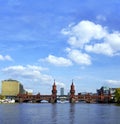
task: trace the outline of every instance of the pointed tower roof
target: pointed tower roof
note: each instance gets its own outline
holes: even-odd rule
[[[54,80],[54,84],[52,85],[56,85],[55,82],[55,78]]]
[[[72,85],[74,85],[73,82],[73,78],[72,81]]]

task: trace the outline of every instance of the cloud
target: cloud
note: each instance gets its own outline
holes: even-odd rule
[[[120,32],[114,31],[113,33],[106,35],[105,40],[105,42],[109,44],[114,51],[112,52],[116,53],[120,51]]]
[[[91,65],[91,58],[88,54],[84,53],[81,52],[81,51],[74,49],[67,48],[66,50],[68,53],[68,57],[73,61],[78,64],[83,65]]]
[[[70,46],[68,47],[70,48],[66,48],[68,58],[58,57],[51,55],[50,55],[46,58],[44,60],[57,66],[68,66],[72,65],[72,62],[76,63],[80,65],[90,65],[92,64],[92,60],[90,54],[90,53],[101,54],[108,56],[111,56],[120,55],[120,32],[116,31],[108,31],[108,28],[103,26],[99,24],[97,24],[91,21],[86,20],[82,20],[84,21],[81,21],[77,24],[70,24],[68,27],[61,30],[61,33],[68,36],[68,40],[67,41]],[[98,18],[102,18],[102,15],[101,17]]]
[[[96,43],[93,45],[87,45],[85,46],[85,50],[88,52],[92,52],[100,54],[105,54],[103,55],[111,56],[120,55],[120,33],[118,32],[114,32],[110,34],[107,34],[104,38],[103,42],[101,43]]]
[[[103,27],[102,25],[96,24],[93,22],[86,20],[84,20],[78,23],[79,24],[69,26],[68,28],[62,29],[61,33],[68,36],[68,42],[71,47],[72,48],[76,48],[82,50],[84,50],[86,52],[92,52],[98,54],[103,54],[108,56],[112,56],[119,55],[120,53],[120,32],[118,31],[109,31],[107,27]]]
[[[106,35],[107,31],[106,33],[106,28],[101,26],[101,25],[93,23],[93,22],[86,20],[84,20],[78,23],[78,24],[73,26],[72,24],[72,26],[62,30],[62,34],[67,35],[69,36],[68,41],[69,44],[74,47],[79,48],[83,48],[84,45],[88,43],[90,43],[91,40],[94,39],[98,40],[102,38]]]
[[[21,80],[28,80],[30,82],[41,82],[45,84],[51,85],[51,82],[52,84],[54,79],[51,75],[43,74],[43,71],[47,70],[47,68],[44,68],[40,66],[28,65],[25,66],[19,65],[16,66],[10,66],[2,69],[2,72],[6,75],[10,76],[10,77],[15,79],[18,78]],[[57,85],[62,86],[65,84],[58,82]]]
[[[45,61],[46,61],[57,66],[71,66],[72,64],[72,62],[68,59],[62,57],[58,57],[51,55],[49,55],[46,59],[45,57]]]
[[[74,62],[80,65],[91,65],[91,58],[88,54],[80,52],[79,50],[75,49],[66,48],[67,55],[68,59],[67,58],[52,56],[54,55],[50,55],[46,58],[41,60],[44,61],[48,62],[56,66],[65,66],[63,67],[67,66],[65,67],[73,65],[73,61]]]
[[[120,85],[120,80],[106,80],[106,83],[113,85]]]
[[[0,61],[12,61],[14,60],[10,57],[12,56],[6,55],[7,56],[0,55]]]
[[[57,81],[58,82],[55,82],[58,87],[65,87],[65,84]]]
[[[113,50],[109,44],[105,43],[97,43],[94,45],[87,45],[85,46],[85,50],[88,52],[93,52],[94,53],[107,55],[112,56],[113,54]]]
[[[41,74],[41,71],[45,69],[44,68],[37,66],[33,66],[29,65],[25,66],[17,65],[19,66],[10,66],[3,69],[2,70],[3,72],[13,77],[21,77],[27,79],[33,79],[35,81],[36,79],[36,81],[40,80],[44,80],[44,77],[47,81],[48,80],[52,77],[46,76],[48,75]]]

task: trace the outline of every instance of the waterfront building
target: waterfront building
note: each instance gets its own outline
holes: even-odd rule
[[[60,88],[60,95],[63,96],[64,94],[64,88],[62,88],[64,87]]]
[[[111,100],[113,102],[115,102],[115,93],[117,88],[110,88]]]
[[[6,97],[15,97],[19,94],[23,94],[25,91],[22,84],[18,81],[16,80],[8,79],[10,80],[3,80],[2,83],[2,93],[1,94]]]
[[[114,94],[116,90],[116,88],[111,88],[103,86],[101,88],[97,90],[97,94],[100,95],[102,94],[107,95],[109,94],[114,95]]]
[[[100,95],[102,95],[100,94],[106,95],[110,94],[110,88],[105,86],[102,86],[101,88],[97,90],[97,94]]]
[[[101,88],[97,90],[97,95],[110,96],[109,102],[113,102],[115,101],[115,94],[116,88],[111,88],[103,86]],[[107,98],[103,100],[106,102],[108,102],[108,99]]]

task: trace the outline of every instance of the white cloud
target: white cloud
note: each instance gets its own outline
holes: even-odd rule
[[[94,45],[87,45],[85,46],[85,50],[88,52],[93,52],[98,54],[102,54],[112,56],[113,54],[113,50],[109,44],[105,43],[97,43]]]
[[[13,77],[21,77],[27,79],[29,79],[38,80],[36,81],[40,80],[44,80],[44,77],[47,81],[48,80],[52,78],[46,75],[42,74],[41,75],[41,71],[45,69],[44,68],[37,66],[33,66],[29,65],[25,66],[17,65],[19,66],[13,66],[7,67],[1,70],[3,71],[3,72],[8,74]]]
[[[115,52],[120,51],[120,32],[113,32],[113,33],[106,35],[105,40],[105,42],[109,44],[114,51]]]
[[[68,53],[68,57],[73,61],[78,64],[83,65],[91,65],[91,58],[88,54],[80,52],[80,51],[75,49],[71,49],[67,48],[66,50]]]
[[[43,71],[48,69],[46,68],[44,68],[40,66],[28,65],[26,66],[19,65],[15,66],[10,66],[2,69],[2,72],[7,75],[14,79],[18,78],[24,80],[22,79],[27,80],[30,82],[40,82],[38,83],[42,82],[46,84],[52,85],[50,84],[53,83],[53,79],[54,79],[51,75],[43,74],[42,70]],[[65,84],[58,82],[57,85],[62,86]]]
[[[70,46],[70,48],[66,48],[67,54],[67,56],[69,59],[61,57],[57,57],[52,55],[50,55],[46,58],[44,60],[57,66],[68,66],[72,65],[72,62],[74,62],[80,65],[90,65],[92,64],[91,59],[91,55],[90,57],[89,53],[92,52],[96,54],[101,54],[109,56],[120,55],[120,32],[116,31],[108,31],[108,28],[103,26],[87,20],[84,20],[75,25],[76,24],[72,24],[67,27],[69,28],[62,29],[61,33],[68,36],[68,42]],[[102,16],[100,16],[97,18],[102,18]],[[83,50],[84,52],[84,53],[82,52]]]
[[[88,43],[93,39],[97,39],[98,40],[102,38],[106,35],[106,28],[101,26],[101,25],[93,23],[94,22],[84,20],[78,23],[78,24],[67,29],[63,29],[62,32],[64,35],[68,35],[69,36],[68,43],[72,46],[79,48],[83,48],[84,45]]]
[[[53,64],[57,66],[71,66],[72,64],[72,62],[68,59],[62,57],[58,57],[51,55],[49,55],[45,60],[48,62]]]
[[[14,60],[10,57],[12,56],[6,55],[4,58],[5,58],[5,60],[12,61]]]
[[[88,52],[92,52],[106,55],[110,56],[119,55],[120,53],[120,33],[116,32],[112,32],[114,33],[108,34],[104,37],[104,39],[102,43],[94,43],[94,45],[87,45],[85,46],[85,50]]]
[[[0,55],[0,61],[12,61],[14,60],[10,57],[12,56],[6,55],[7,56]]]
[[[60,82],[55,82],[58,87],[65,87],[65,84]]]
[[[107,80],[105,81],[109,84],[116,85],[120,85],[120,80]]]
[[[27,65],[27,66],[30,70],[34,70],[41,71],[48,70],[48,68],[44,68],[40,66],[31,65]]]
[[[68,42],[71,46],[71,48],[77,48],[81,50],[82,49],[86,50],[87,52],[91,52],[99,54],[103,54],[109,56],[119,55],[120,53],[120,32],[116,31],[108,31],[107,27],[103,27],[102,25],[96,24],[92,22],[87,20],[84,20],[78,23],[79,24],[69,26],[67,29],[63,29],[62,32],[64,35],[68,35]],[[101,18],[103,17],[98,17]]]

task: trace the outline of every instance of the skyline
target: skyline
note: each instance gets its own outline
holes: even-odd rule
[[[29,0],[30,1],[22,0],[0,0],[1,5],[0,12],[0,69],[0,81],[10,79],[14,79],[19,81],[23,84],[25,89],[32,89],[36,93],[40,92],[42,94],[50,94],[51,88],[55,78],[58,89],[63,86],[65,89],[65,94],[70,90],[70,86],[73,80],[76,92],[94,92],[102,86],[116,87],[120,87],[120,63],[119,65],[120,57],[120,28],[119,24],[120,16],[119,12],[120,10],[120,0],[115,0],[103,1],[87,0],[82,1],[80,0],[64,0],[60,1],[50,0],[43,1],[35,0],[37,1]]]

